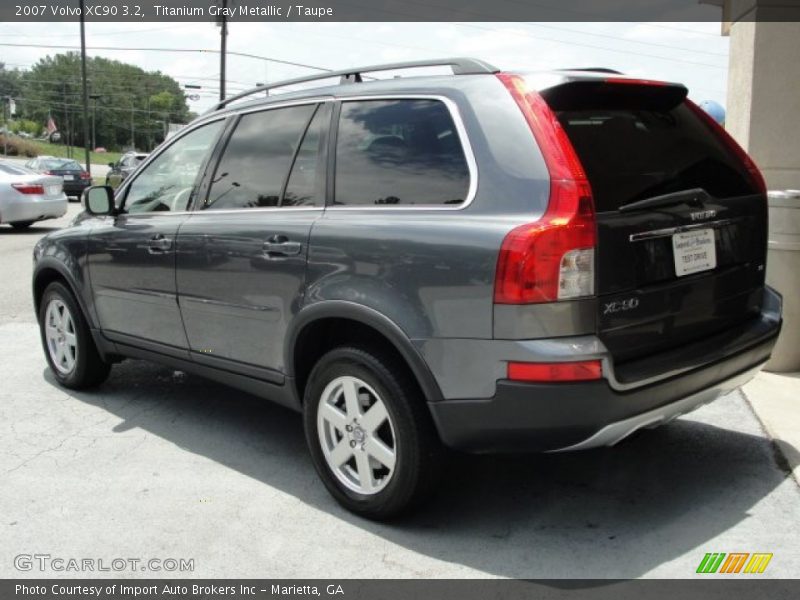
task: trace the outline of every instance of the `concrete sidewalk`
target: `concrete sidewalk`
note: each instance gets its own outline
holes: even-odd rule
[[[791,470],[798,484],[800,484],[800,414],[800,372],[790,373],[775,373],[761,372],[753,380],[743,387],[743,393],[765,430],[780,451],[776,458],[784,463],[784,467]]]

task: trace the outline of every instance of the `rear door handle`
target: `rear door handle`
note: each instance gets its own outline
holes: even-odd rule
[[[289,256],[294,256],[299,255],[302,249],[302,245],[300,242],[290,241],[286,236],[280,235],[275,235],[270,238],[264,243],[262,248],[265,255],[272,257]]]
[[[147,246],[149,254],[161,254],[169,251],[172,247],[172,240],[169,238],[161,234],[157,234],[150,239]]]

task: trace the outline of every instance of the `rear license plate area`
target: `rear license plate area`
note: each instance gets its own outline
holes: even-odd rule
[[[714,229],[708,228],[685,232],[677,233],[672,236],[674,263],[676,276],[680,277],[714,269],[717,265]]]

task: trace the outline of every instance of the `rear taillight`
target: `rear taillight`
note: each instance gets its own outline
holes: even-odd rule
[[[751,184],[759,193],[766,195],[767,191],[766,184],[762,174],[753,160],[747,153],[725,129],[706,112],[689,99],[685,99],[685,103],[696,115],[716,136],[743,165],[748,173]]]
[[[494,302],[501,304],[519,304],[548,302],[594,295],[594,251],[596,243],[596,221],[591,188],[579,159],[557,117],[539,94],[527,88],[524,80],[516,75],[501,73],[497,76],[510,92],[524,115],[542,152],[550,177],[550,190],[548,208],[538,221],[515,228],[504,239],[499,255],[495,281]]]
[[[556,382],[597,380],[602,378],[602,368],[600,359],[584,361],[551,363],[508,362],[507,367],[507,379],[514,381],[537,382]]]
[[[55,173],[53,171],[47,170],[42,174],[49,175],[55,175]]]
[[[91,175],[87,172],[81,172],[80,174],[80,178],[85,180],[90,179]]]
[[[37,184],[11,183],[12,187],[20,193],[28,195],[44,194],[44,186]]]

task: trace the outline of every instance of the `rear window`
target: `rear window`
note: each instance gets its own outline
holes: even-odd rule
[[[81,166],[77,162],[73,160],[60,160],[57,159],[53,160],[47,160],[42,162],[42,167],[49,170],[81,170]]]
[[[591,89],[584,88],[582,94],[546,93],[545,97],[567,133],[589,178],[598,212],[614,211],[623,205],[650,197],[701,187],[712,196],[719,198],[756,194],[742,164],[713,134],[683,101],[683,93],[676,96],[673,88],[653,88],[642,94],[633,87],[609,93],[596,86]]]
[[[447,107],[441,101],[422,99],[400,99],[384,101],[353,101],[343,102],[337,138],[336,157],[335,205],[383,206],[388,205],[457,205],[465,202],[469,187],[469,169],[454,122]]]

